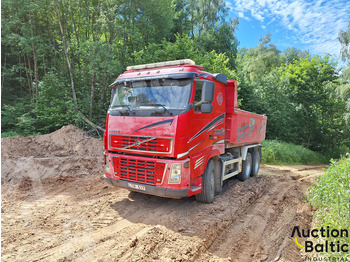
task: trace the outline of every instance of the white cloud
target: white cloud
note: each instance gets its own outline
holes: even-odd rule
[[[254,10],[252,12],[252,16],[261,22],[265,21],[264,20],[264,13],[262,11],[258,11]]]
[[[238,17],[246,20],[248,21],[252,20],[250,18],[245,16],[243,12],[238,12]]]
[[[274,22],[280,22],[282,26],[294,32],[302,44],[308,44],[312,52],[321,53],[327,53],[339,55],[340,45],[337,37],[340,30],[346,28],[347,22],[350,18],[350,2],[347,0],[317,0],[313,1],[303,0],[232,0],[234,5],[233,10],[237,12],[239,17],[247,19],[248,14],[262,23],[262,27]],[[267,23],[263,22],[271,21]]]
[[[267,23],[267,25],[269,25],[275,21],[276,21],[276,18],[272,18],[270,22]]]

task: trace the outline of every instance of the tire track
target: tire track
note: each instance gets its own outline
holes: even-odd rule
[[[10,193],[8,191],[14,189],[14,185],[3,185],[2,200],[2,258],[7,261],[119,261],[162,261],[167,259],[171,261],[268,261],[276,260],[297,261],[302,258],[289,237],[291,227],[296,224],[301,225],[310,223],[309,210],[303,196],[318,170],[286,172],[277,168],[272,176],[263,176],[252,178],[242,183],[232,178],[224,187],[224,192],[217,196],[212,204],[204,204],[195,201],[193,197],[179,200],[169,199],[129,192],[127,190],[106,186],[103,180],[95,176],[68,178],[51,178],[42,181],[42,186],[46,195],[37,197],[30,184],[26,182],[22,187]],[[310,178],[301,172],[311,173]]]

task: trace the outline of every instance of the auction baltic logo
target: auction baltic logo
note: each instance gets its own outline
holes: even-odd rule
[[[304,248],[305,253],[316,252],[323,252],[327,253],[338,252],[349,252],[349,245],[345,243],[341,243],[339,240],[331,241],[327,240],[322,243],[315,244],[314,242],[306,239],[302,245],[298,239],[299,238],[311,238],[309,237],[318,238],[322,237],[326,239],[333,238],[337,239],[338,238],[348,238],[349,234],[348,229],[330,229],[328,225],[326,229],[322,227],[319,229],[311,229],[313,230],[307,229],[308,230],[302,229],[300,230],[299,226],[294,226],[291,236],[294,238],[295,242],[299,247]]]

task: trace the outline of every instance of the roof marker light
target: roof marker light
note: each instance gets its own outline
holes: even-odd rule
[[[181,65],[186,64],[195,65],[195,63],[193,60],[189,59],[184,59],[180,60],[177,60],[162,62],[146,64],[139,65],[129,66],[125,69],[129,70],[127,71],[131,70],[146,69],[151,68],[168,66]]]

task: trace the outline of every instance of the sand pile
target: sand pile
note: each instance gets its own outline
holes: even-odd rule
[[[2,163],[1,173],[2,183],[13,182],[23,178],[40,179],[57,176],[102,175],[103,169],[103,144],[101,139],[97,139],[89,136],[83,131],[72,125],[62,127],[62,128],[50,134],[44,135],[25,137],[20,136],[1,139],[2,147],[1,151]]]

